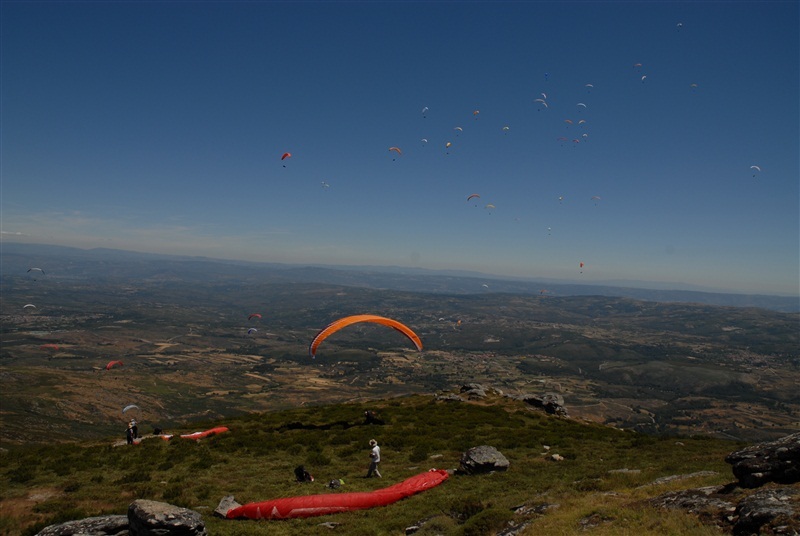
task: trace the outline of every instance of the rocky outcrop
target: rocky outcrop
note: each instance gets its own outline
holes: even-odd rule
[[[127,515],[113,515],[93,517],[49,526],[39,532],[36,536],[208,536],[200,514],[192,510],[152,500],[137,500],[130,504]]]
[[[564,404],[564,400],[562,396],[554,393],[548,393],[543,395],[536,395],[530,394],[522,395],[518,398],[528,404],[539,409],[543,409],[546,413],[554,415],[565,416],[569,415]]]
[[[504,471],[508,469],[509,465],[509,461],[494,447],[484,445],[484,446],[473,447],[462,454],[460,462],[459,472],[463,474],[481,474],[496,471]]]
[[[128,536],[129,532],[129,525],[128,516],[124,515],[108,515],[106,516],[98,516],[75,521],[71,521],[46,527],[37,534],[37,536],[75,536],[80,535],[103,536]]]
[[[554,393],[547,393],[539,395],[535,394],[507,394],[500,390],[493,387],[486,387],[481,384],[472,382],[461,385],[458,394],[454,393],[444,393],[434,395],[435,400],[439,401],[450,402],[479,401],[487,398],[490,393],[493,395],[521,401],[533,407],[544,411],[548,414],[567,417],[569,413],[564,405],[564,399],[560,394]]]
[[[651,506],[668,509],[679,509],[698,516],[703,521],[735,536],[747,536],[761,534],[771,534],[800,535],[800,486],[776,486],[776,483],[792,484],[800,482],[798,471],[800,464],[800,432],[771,442],[751,446],[728,455],[725,460],[732,465],[733,472],[738,481],[726,485],[675,491],[663,494],[648,501]],[[673,477],[665,477],[650,485],[660,484],[673,481]],[[688,476],[705,476],[714,472],[700,472]]]
[[[721,529],[730,526],[730,519],[736,509],[736,497],[728,493],[726,486],[710,486],[706,487],[669,492],[649,500],[650,505],[659,508],[671,510],[681,510],[697,516],[707,524],[714,525]]]
[[[774,482],[785,484],[800,482],[800,432],[770,442],[754,445],[732,453],[727,456],[725,461],[732,465],[733,474],[739,481],[740,486],[748,488],[756,488],[768,482]]]
[[[736,509],[738,515],[736,523],[733,528],[733,535],[738,536],[748,536],[752,534],[760,534],[765,526],[769,527],[772,534],[786,534],[795,535],[800,534],[800,493],[797,489],[781,487],[781,488],[761,490],[743,499]]]
[[[474,383],[470,383],[463,385],[460,389],[460,393],[470,399],[481,399],[486,397],[486,391],[484,387],[480,384]]]
[[[129,527],[129,535],[134,536],[206,536],[207,534],[204,523],[200,514],[192,510],[152,500],[137,500],[130,504],[128,511]]]

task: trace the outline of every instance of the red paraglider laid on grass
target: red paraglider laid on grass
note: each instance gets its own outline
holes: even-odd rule
[[[196,432],[189,434],[185,434],[179,436],[182,438],[187,439],[191,439],[195,440],[230,431],[227,427],[223,426],[219,426],[205,431],[200,432]]]
[[[369,492],[332,493],[282,498],[256,503],[250,503],[232,508],[224,515],[228,519],[246,518],[251,519],[278,519],[301,518],[331,514],[388,505],[441,484],[448,478],[448,473],[441,469],[431,469],[430,471],[416,475],[389,487]]]
[[[222,433],[229,432],[229,428],[224,426],[218,426],[205,431],[196,432],[188,434],[183,434],[178,437],[185,439],[197,440],[213,436],[214,435]],[[171,434],[161,434],[159,437],[166,441],[170,440],[175,436]]]

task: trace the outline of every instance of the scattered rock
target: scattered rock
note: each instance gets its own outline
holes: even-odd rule
[[[550,459],[553,461],[559,462],[560,461],[564,461],[565,458],[562,456],[556,453],[555,453],[550,456]]]
[[[531,525],[531,521],[525,521],[518,524],[513,522],[511,522],[509,527],[499,532],[497,532],[497,536],[517,536],[523,534],[526,529]]]
[[[546,503],[538,503],[540,504],[528,505],[524,505],[513,507],[512,510],[515,514],[522,515],[543,515],[547,510],[560,508],[560,504]]]
[[[465,402],[464,398],[452,393],[451,394],[437,395],[435,396],[435,400],[439,401],[452,402]]]
[[[732,515],[736,509],[735,503],[731,502],[732,497],[725,494],[726,486],[710,486],[708,487],[698,488],[669,492],[649,500],[649,504],[657,508],[673,510],[682,510],[697,515],[714,525]]]
[[[733,473],[739,481],[740,486],[748,488],[756,488],[768,482],[774,482],[785,484],[800,482],[800,432],[769,442],[747,447],[741,450],[730,453],[724,460],[731,465]]]
[[[644,487],[660,485],[674,481],[679,480],[687,479],[697,477],[708,476],[712,476],[718,474],[713,471],[699,471],[694,473],[679,475],[672,475],[658,478],[650,483],[638,487]]]
[[[487,473],[495,471],[504,471],[508,469],[509,465],[509,461],[494,447],[484,445],[472,448],[462,454],[460,462],[459,472],[470,474],[476,474]]]
[[[37,534],[37,536],[75,536],[80,535],[103,536],[127,536],[129,533],[129,525],[128,516],[124,515],[109,515],[86,518],[82,520],[71,521],[46,527]]]
[[[581,530],[586,530],[594,528],[602,524],[610,523],[614,518],[596,513],[591,514],[591,515],[584,518],[579,521],[579,523]]]
[[[139,499],[130,504],[128,511],[129,535],[135,536],[208,536],[201,515],[192,510],[156,501]]]
[[[421,520],[416,523],[405,528],[405,535],[413,534],[420,530],[421,528],[431,520],[440,516],[438,515],[434,515]]]

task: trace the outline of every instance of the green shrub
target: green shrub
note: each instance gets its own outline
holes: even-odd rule
[[[411,453],[409,456],[409,461],[414,462],[420,462],[425,461],[428,457],[428,450],[427,445],[423,444],[416,444],[413,448]]]
[[[151,476],[149,471],[145,469],[141,468],[137,468],[127,473],[115,482],[117,484],[127,484],[139,482],[146,482],[150,480]]]
[[[28,482],[35,477],[35,470],[31,466],[23,465],[12,470],[7,472],[8,478],[11,483],[23,484]]]
[[[170,484],[163,489],[162,494],[162,500],[171,503],[178,503],[183,496],[185,486],[181,484]]]
[[[206,470],[210,468],[214,465],[214,460],[209,456],[203,456],[197,460],[192,463],[189,467],[191,471],[196,472],[202,471]]]
[[[449,506],[449,512],[452,517],[462,523],[484,510],[484,506],[482,502],[478,497],[470,495],[462,497],[458,497],[452,500]]]
[[[323,452],[310,452],[306,457],[306,465],[311,467],[316,466],[326,466],[331,465],[332,461],[330,457],[326,456]]]
[[[499,530],[507,526],[508,522],[512,520],[513,514],[511,511],[503,510],[496,508],[488,508],[470,517],[463,526],[462,533],[465,536],[485,536],[494,534]]]

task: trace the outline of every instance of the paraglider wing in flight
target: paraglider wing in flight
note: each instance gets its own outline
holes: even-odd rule
[[[332,334],[352,324],[363,322],[370,322],[385,325],[393,328],[403,334],[414,343],[418,351],[422,351],[423,346],[421,341],[417,334],[405,325],[395,320],[381,316],[366,314],[354,315],[342,318],[333,322],[320,331],[312,340],[309,346],[309,355],[313,358],[320,343]]]

